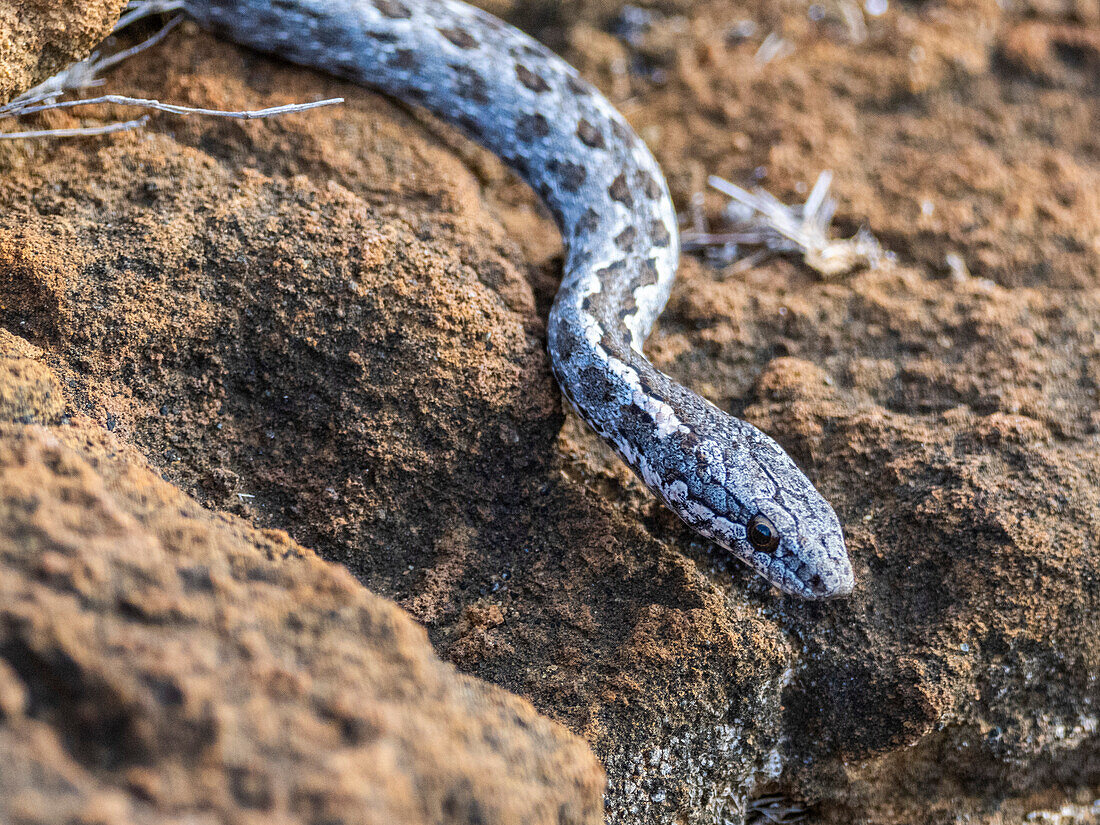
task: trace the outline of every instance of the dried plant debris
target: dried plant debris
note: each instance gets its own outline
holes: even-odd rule
[[[754,55],[753,62],[758,67],[763,67],[774,60],[783,58],[792,55],[795,49],[791,42],[776,32],[770,32],[764,39]]]
[[[697,202],[692,215],[692,229],[682,234],[684,250],[702,251],[722,265],[733,264],[736,270],[749,268],[772,254],[798,253],[809,267],[827,278],[843,275],[861,267],[877,268],[883,260],[892,258],[865,227],[848,239],[831,240],[828,233],[838,203],[827,195],[833,173],[824,170],[819,176],[803,205],[787,205],[759,187],[750,192],[716,176],[707,179],[710,185],[732,199],[723,212],[728,229],[721,232],[709,232]],[[741,248],[745,246],[762,248],[745,257]]]
[[[102,72],[159,43],[183,18],[178,14],[153,35],[134,46],[109,55],[97,51],[88,57],[69,66],[0,108],[0,120],[25,116],[51,110],[102,104],[130,106],[182,115],[197,115],[245,119],[257,119],[298,112],[344,102],[342,98],[332,98],[308,103],[292,104],[256,110],[231,111],[167,104],[155,99],[147,99],[109,94],[86,98],[62,100],[63,96],[103,85]],[[148,120],[148,114],[139,118],[86,127],[0,132],[0,139],[56,138],[108,134],[142,127]],[[180,11],[185,4],[181,0],[144,0],[130,4],[112,32],[117,33],[136,21],[152,15]]]

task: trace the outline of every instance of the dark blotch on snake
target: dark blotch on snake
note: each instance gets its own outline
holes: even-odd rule
[[[519,140],[526,143],[536,139],[546,137],[550,132],[550,127],[548,122],[543,115],[537,113],[535,114],[522,116],[517,120],[516,127],[516,135]]]
[[[671,236],[669,231],[663,220],[659,219],[654,219],[650,224],[650,233],[654,246],[663,248],[668,246],[671,240]]]
[[[387,57],[387,63],[394,68],[404,71],[415,72],[419,65],[419,61],[415,52],[409,49],[398,49]]]
[[[576,133],[578,137],[583,143],[592,148],[597,148],[601,149],[605,148],[605,141],[602,132],[587,120],[582,118],[579,122],[577,128]]]
[[[623,260],[618,260],[596,271],[596,276],[599,280],[604,281],[609,278],[616,277],[620,272],[626,268],[626,262]]]
[[[450,67],[455,76],[455,94],[462,98],[470,100],[481,105],[489,104],[488,89],[486,81],[479,73],[469,67],[453,63]]]
[[[557,177],[563,190],[570,193],[576,192],[584,183],[587,177],[585,166],[568,161],[563,161],[553,158],[547,165],[547,169]]]
[[[573,76],[569,76],[566,81],[569,89],[573,94],[588,96],[592,94],[593,90],[592,86],[579,78]]]
[[[411,17],[411,12],[406,6],[396,0],[371,0],[376,9],[385,16],[394,19],[406,19]]]
[[[477,119],[468,115],[459,115],[456,119],[460,127],[471,137],[478,138],[482,136],[484,132],[482,125]]]
[[[395,34],[375,31],[367,30],[363,32],[364,36],[380,43],[390,45],[399,41]],[[353,63],[358,69],[361,65],[357,62]]]
[[[599,227],[599,216],[594,209],[588,207],[576,224],[575,229],[575,234],[582,234],[594,232]]]
[[[625,173],[620,173],[613,181],[608,190],[608,194],[612,199],[621,203],[628,208],[633,208],[633,199],[627,182]]]
[[[633,247],[637,235],[637,231],[633,226],[629,226],[624,229],[616,236],[615,241],[616,246],[621,250],[628,253]]]
[[[544,93],[550,90],[549,84],[539,75],[533,72],[522,64],[517,63],[515,68],[517,77],[524,86],[530,90],[537,93]]]
[[[636,174],[635,179],[636,185],[641,188],[649,199],[654,200],[660,198],[663,193],[660,186],[654,178],[647,172],[643,170],[639,170]]]
[[[627,127],[616,120],[611,120],[611,128],[619,142],[628,147],[632,147],[637,139],[634,133]]]
[[[639,279],[635,288],[642,286],[651,285],[658,283],[659,277],[659,271],[656,262],[653,258],[648,258],[638,262]]]
[[[461,49],[468,50],[478,47],[478,41],[465,30],[458,28],[452,28],[450,29],[439,29],[440,33],[450,42]]]

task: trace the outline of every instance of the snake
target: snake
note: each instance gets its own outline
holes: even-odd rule
[[[185,0],[182,7],[203,28],[240,45],[351,81],[431,112],[492,152],[517,173],[545,203],[559,227],[565,248],[563,276],[548,317],[547,341],[552,369],[565,398],[654,494],[697,533],[725,549],[785,593],[810,600],[849,595],[856,583],[837,513],[780,445],[758,428],[727,413],[658,370],[644,355],[643,345],[667,301],[678,267],[680,247],[676,213],[666,180],[653,154],[612,104],[564,60],[526,34],[482,10],[455,0]]]

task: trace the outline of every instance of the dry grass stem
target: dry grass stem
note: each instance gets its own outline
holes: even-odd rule
[[[683,233],[684,250],[704,250],[715,254],[721,262],[744,268],[741,264],[750,260],[743,257],[740,246],[763,246],[766,253],[799,253],[805,263],[820,274],[828,277],[846,274],[859,267],[877,267],[887,254],[871,233],[863,228],[849,239],[830,240],[829,232],[837,203],[827,195],[833,174],[825,170],[817,179],[804,204],[787,205],[760,188],[750,192],[714,175],[707,180],[711,186],[732,199],[724,213],[730,228],[723,232],[707,232],[698,216],[693,214],[693,231]],[[758,251],[751,259],[754,264],[763,258]]]
[[[104,104],[131,106],[185,116],[194,115],[240,119],[259,119],[300,112],[319,107],[343,103],[343,97],[305,103],[295,103],[255,110],[231,111],[164,103],[158,100],[108,94],[89,98],[61,100],[62,96],[102,85],[101,73],[160,42],[182,19],[182,15],[177,15],[154,34],[134,46],[110,55],[104,55],[98,51],[83,60],[73,64],[0,108],[0,119],[20,117],[46,111]],[[86,127],[0,132],[0,140],[39,138],[59,138],[110,134],[140,128],[148,122],[148,115],[133,120]],[[184,0],[144,0],[130,4],[114,29],[115,33],[136,21],[152,15],[177,11],[184,7]]]

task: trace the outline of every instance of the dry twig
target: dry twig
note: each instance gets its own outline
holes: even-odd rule
[[[59,100],[63,95],[103,85],[100,73],[159,43],[183,18],[178,14],[153,35],[132,47],[110,55],[103,55],[97,51],[87,58],[68,67],[0,108],[0,119],[20,117],[46,111],[101,104],[110,104],[130,106],[182,115],[196,115],[242,119],[258,119],[299,112],[344,102],[342,97],[300,104],[290,104],[256,110],[230,111],[163,103],[158,100],[109,94],[83,99]],[[146,115],[136,119],[88,127],[10,132],[0,132],[0,139],[52,138],[109,134],[143,127],[150,118]],[[184,0],[139,0],[131,4],[113,29],[116,33],[140,19],[156,14],[177,11],[185,6]]]
[[[740,245],[761,246],[765,248],[753,256],[753,265],[769,253],[799,252],[807,265],[826,277],[845,274],[860,266],[876,267],[887,254],[869,231],[862,229],[851,238],[836,240],[829,239],[829,230],[837,203],[827,195],[833,173],[826,171],[819,176],[803,205],[786,205],[762,189],[751,192],[713,175],[708,180],[709,184],[732,199],[725,212],[731,226],[729,231],[714,233],[706,231],[695,218],[695,230],[682,234],[685,250],[717,250],[719,258],[740,268],[749,265],[740,253]]]

